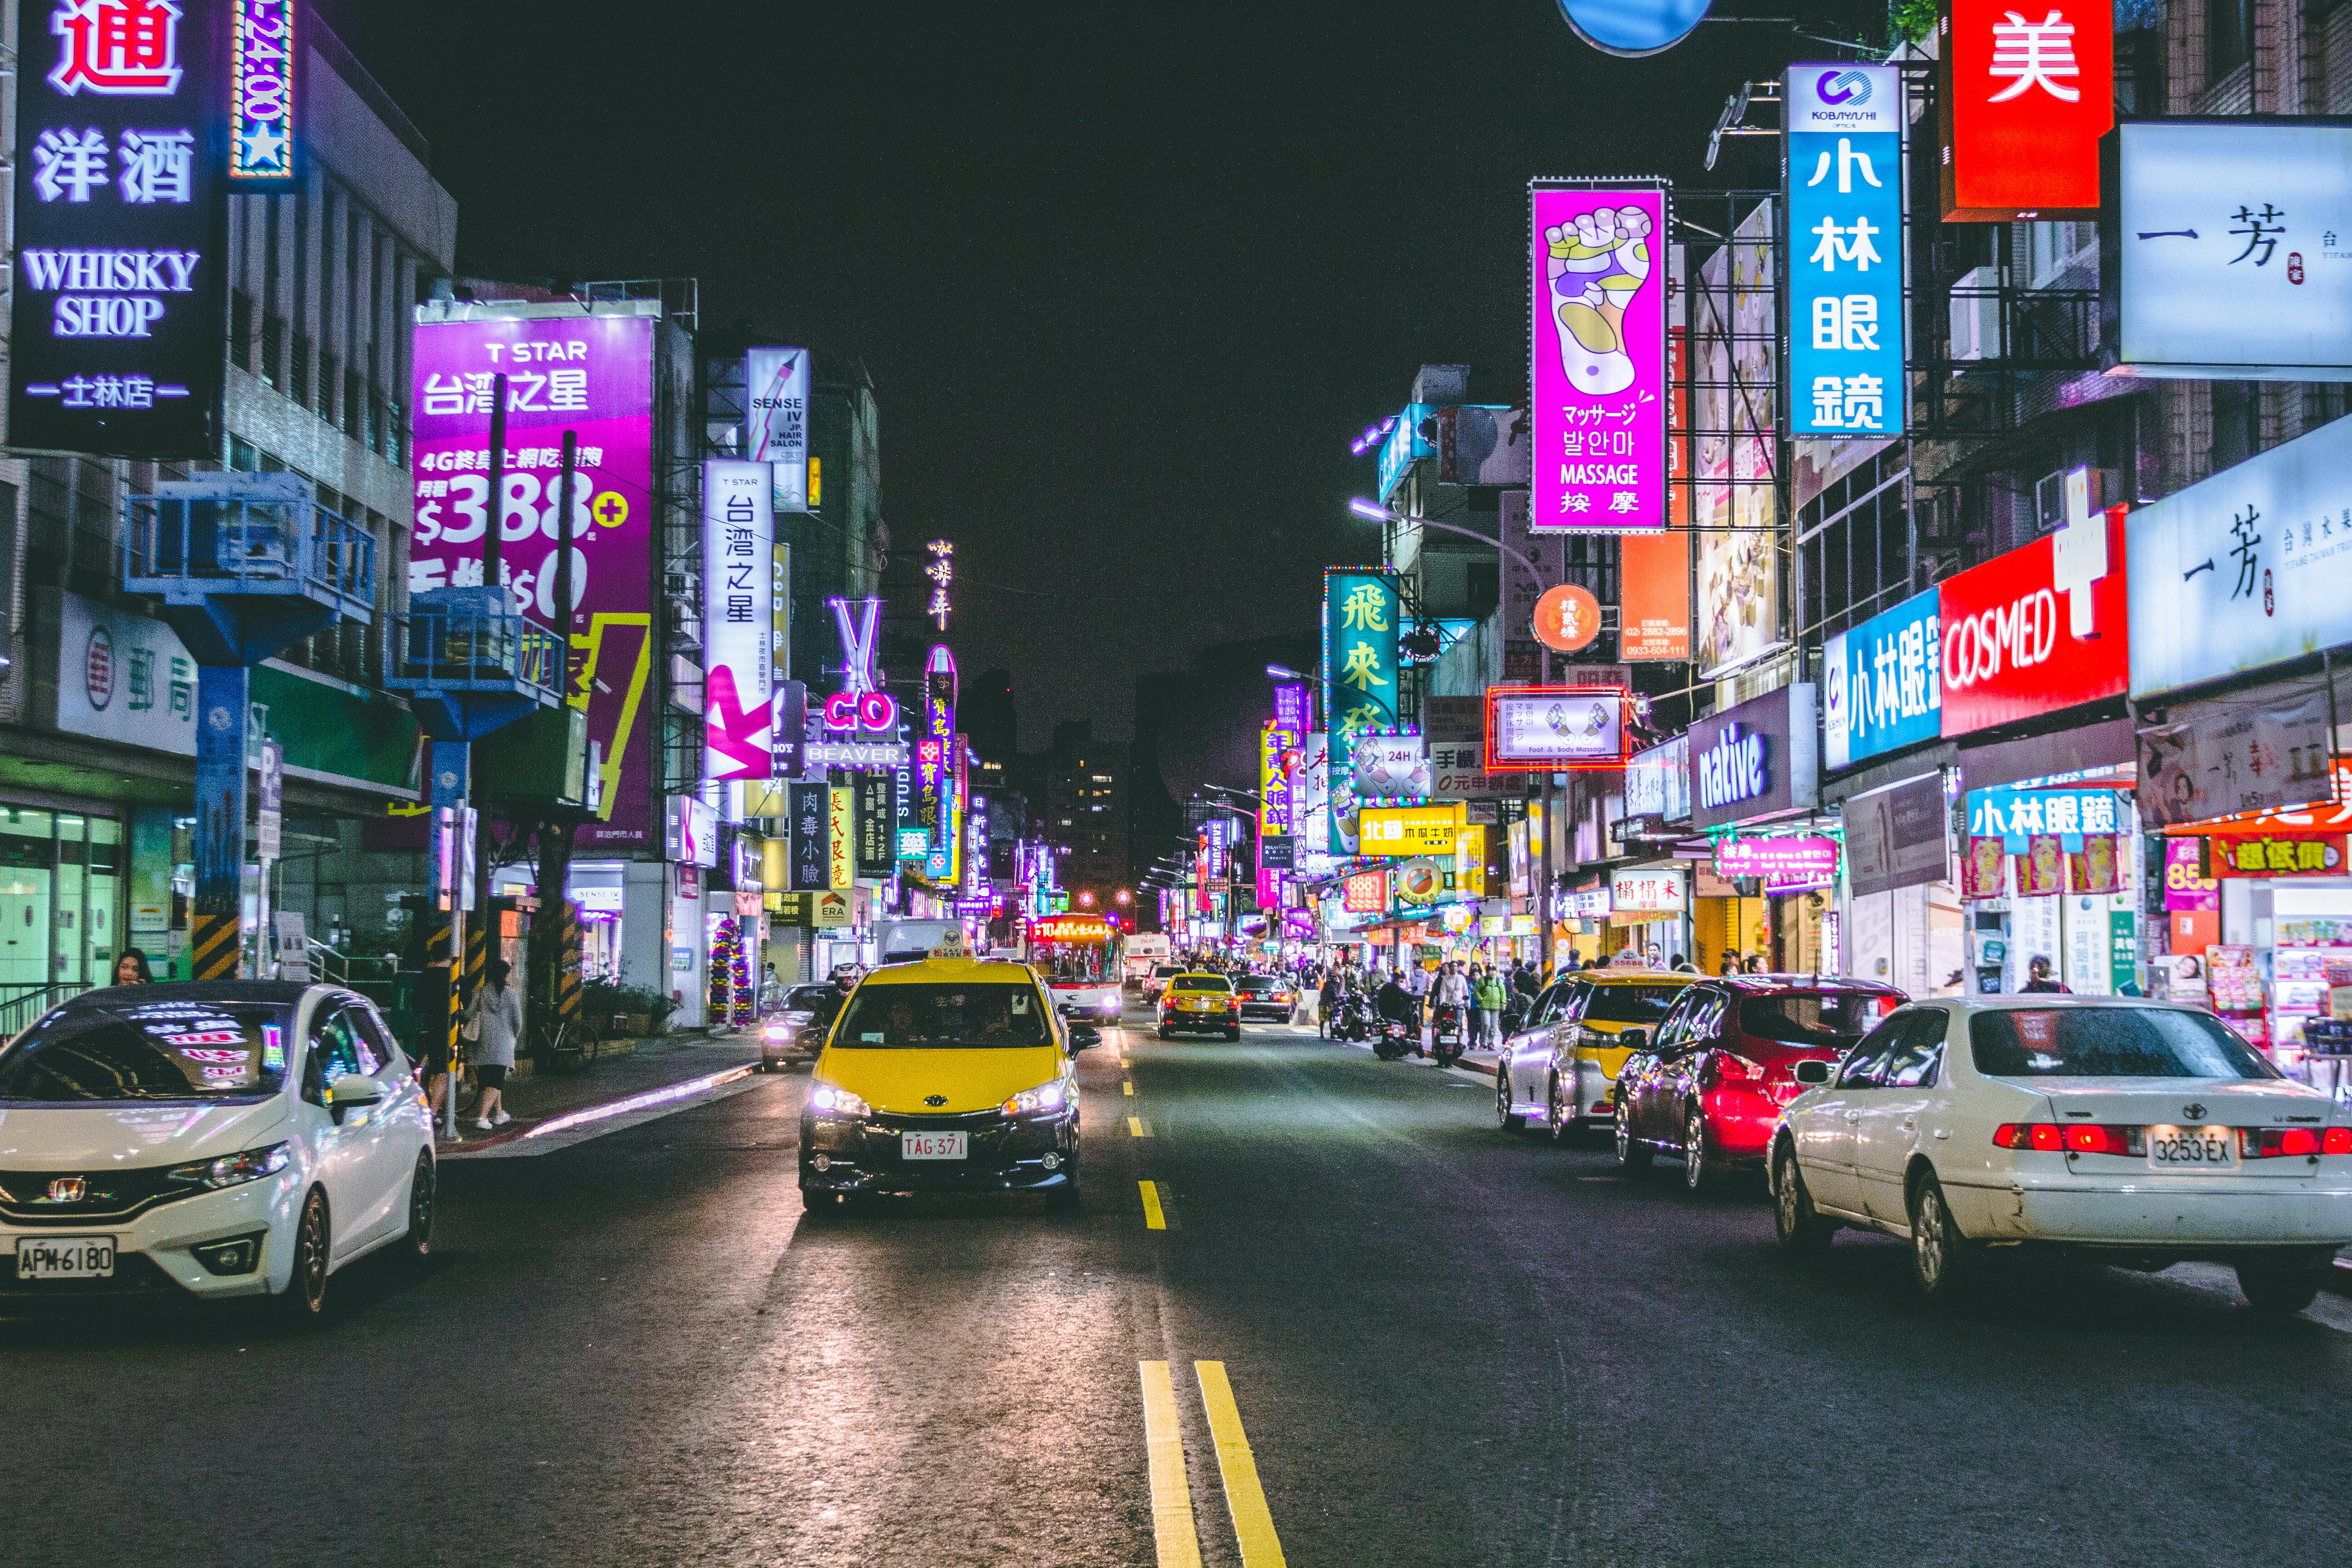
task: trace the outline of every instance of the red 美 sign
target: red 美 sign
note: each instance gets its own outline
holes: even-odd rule
[[[2120,505],[1946,580],[1938,587],[1941,647],[1941,734],[1950,738],[2125,693],[2129,673],[2123,509]]]
[[[1982,222],[2095,216],[2100,203],[2099,140],[2114,126],[2114,38],[2112,7],[2101,0],[1945,0],[1938,27],[1942,207],[1945,220]]]

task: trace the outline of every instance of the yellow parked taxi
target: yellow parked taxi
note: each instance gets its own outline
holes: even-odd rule
[[[1063,1021],[1034,972],[1024,964],[939,958],[886,966],[865,976],[844,1005],[818,1058],[801,1125],[799,1184],[810,1206],[872,1193],[932,1190],[1040,1190],[1060,1206],[1074,1205],[1079,1191],[1078,1089],[1071,1058],[1099,1041],[1094,1026]]]
[[[1549,1127],[1556,1139],[1613,1124],[1615,1081],[1632,1051],[1650,1037],[1677,995],[1700,975],[1632,967],[1564,972],[1538,994],[1518,1032],[1505,1042],[1497,1074],[1497,1120],[1509,1131],[1530,1125]]]

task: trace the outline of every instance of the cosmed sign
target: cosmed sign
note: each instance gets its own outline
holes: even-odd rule
[[[2088,514],[2076,494],[2069,509],[2079,512],[2064,528],[1942,582],[1937,587],[1941,652],[1941,732],[1948,738],[2122,694],[2131,671],[2125,566],[2125,507]]]
[[[224,0],[24,0],[19,12],[13,217],[14,258],[8,438],[14,447],[157,458],[217,458],[224,378],[226,206],[222,195]]]
[[[1531,184],[1530,301],[1532,467],[1528,525],[1531,531],[1638,531],[1664,528],[1667,521],[1664,269],[1656,264],[1666,228],[1667,188],[1656,183],[1589,184],[1540,181]]]

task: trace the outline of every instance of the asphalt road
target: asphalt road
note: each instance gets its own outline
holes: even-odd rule
[[[1339,1564],[2336,1563],[2352,1424],[2352,1310],[2333,1297],[2289,1321],[2256,1319],[2213,1269],[2141,1277],[2012,1270],[1954,1310],[1914,1305],[1895,1245],[1843,1236],[1818,1269],[1780,1258],[1759,1193],[1688,1199],[1671,1163],[1629,1184],[1602,1153],[1499,1132],[1486,1081],[1255,1026],[1243,1044],[1158,1042],[1133,1029],[1087,1057],[1083,1212],[1054,1215],[1031,1200],[898,1203],[839,1222],[803,1216],[793,1174],[803,1074],[539,1156],[450,1164],[437,1258],[419,1275],[366,1263],[338,1279],[333,1320],[291,1339],[234,1314],[141,1313],[0,1324],[0,1562],[30,1564]]]

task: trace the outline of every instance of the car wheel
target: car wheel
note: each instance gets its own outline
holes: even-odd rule
[[[1803,1255],[1817,1255],[1828,1248],[1836,1229],[1835,1223],[1822,1218],[1815,1210],[1802,1179],[1793,1149],[1784,1146],[1775,1155],[1773,1177],[1775,1229],[1784,1248]]]
[[[1629,1114],[1621,1096],[1613,1112],[1613,1131],[1616,1159],[1622,1173],[1632,1174],[1646,1170],[1653,1162],[1654,1152],[1648,1146],[1634,1140],[1631,1131]]]
[[[1241,1027],[1237,1025],[1227,1028],[1224,1033],[1224,1038],[1229,1043],[1238,1043],[1243,1037]]]
[[[1930,1172],[1916,1179],[1911,1192],[1912,1269],[1915,1287],[1922,1298],[1935,1301],[1948,1299],[1969,1272],[1973,1258],[1972,1247],[1958,1228],[1937,1178]]]
[[[1568,1143],[1573,1137],[1574,1107],[1564,1101],[1559,1076],[1555,1072],[1549,1075],[1548,1088],[1548,1115],[1551,1140],[1556,1145]]]
[[[323,1192],[315,1188],[309,1193],[299,1215],[292,1241],[292,1268],[287,1289],[276,1300],[282,1316],[299,1326],[316,1323],[323,1314],[327,1290],[331,1237],[329,1210]]]
[[[2239,1265],[2235,1270],[2242,1293],[2254,1309],[2265,1314],[2284,1315],[2300,1312],[2310,1305],[2323,1287],[2328,1268],[2280,1268],[2249,1265]]]
[[[1157,1038],[1161,1041],[1166,1041],[1171,1038],[1171,1029],[1164,1026],[1160,1026],[1157,1030]]]
[[[1706,1129],[1703,1112],[1697,1106],[1692,1106],[1687,1110],[1684,1131],[1685,1183],[1687,1191],[1696,1193],[1711,1189],[1717,1184],[1719,1173],[1706,1153]]]
[[[403,1256],[420,1262],[430,1254],[435,1215],[436,1175],[436,1163],[429,1152],[420,1151],[413,1174],[408,1211],[408,1227],[402,1245]]]
[[[1504,1131],[1517,1133],[1524,1129],[1525,1118],[1514,1112],[1508,1062],[1505,1061],[1497,1064],[1496,1080],[1497,1084],[1496,1114],[1498,1126]]]

